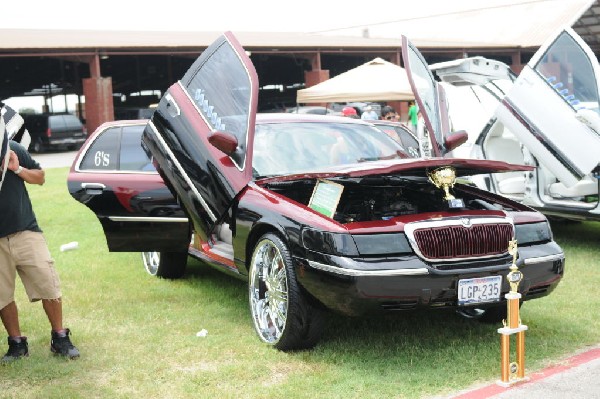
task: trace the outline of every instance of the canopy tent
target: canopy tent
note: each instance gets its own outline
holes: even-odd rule
[[[405,69],[399,66],[379,58],[375,59],[355,68],[306,89],[298,90],[297,95],[297,103],[317,103],[363,101],[402,101],[414,99]]]

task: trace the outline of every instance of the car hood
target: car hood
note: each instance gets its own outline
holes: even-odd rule
[[[275,176],[258,179],[257,183],[268,183],[282,181],[339,177],[358,177],[392,175],[397,175],[426,177],[431,170],[447,166],[454,168],[457,177],[469,176],[478,174],[497,173],[517,171],[529,171],[535,168],[531,166],[514,164],[499,161],[457,158],[426,158],[419,159],[385,160],[343,165],[320,170],[288,175]]]

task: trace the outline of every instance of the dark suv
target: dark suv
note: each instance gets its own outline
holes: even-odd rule
[[[87,131],[77,116],[70,114],[23,114],[25,125],[31,136],[30,151],[40,153],[52,148],[66,148],[70,150],[78,149],[85,141],[87,137]]]

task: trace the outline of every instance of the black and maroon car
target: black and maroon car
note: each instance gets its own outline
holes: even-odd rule
[[[72,165],[68,181],[70,193],[99,215],[111,251],[145,251],[145,265],[153,275],[172,278],[183,276],[188,254],[248,283],[250,313],[259,338],[280,350],[310,348],[317,343],[322,333],[325,309],[356,316],[367,312],[432,308],[455,309],[466,315],[496,322],[506,316],[504,296],[510,288],[505,277],[513,260],[508,251],[509,240],[517,238],[519,262],[525,279],[519,286],[524,301],[550,294],[563,276],[564,254],[553,238],[546,217],[526,206],[454,180],[461,176],[482,173],[522,170],[529,167],[493,161],[441,157],[464,140],[464,133],[444,134],[437,103],[437,86],[415,48],[406,44],[405,64],[409,73],[427,72],[411,78],[421,98],[419,105],[427,114],[433,157],[415,159],[406,154],[401,144],[368,122],[335,116],[256,113],[259,83],[253,65],[233,35],[227,32],[204,52],[181,80],[174,84],[163,97],[150,121],[107,123],[91,136]],[[107,133],[114,135],[101,143]],[[125,140],[136,149],[129,150]]]

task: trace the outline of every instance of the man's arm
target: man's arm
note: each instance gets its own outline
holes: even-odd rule
[[[30,184],[34,184],[43,185],[45,182],[45,171],[42,169],[30,169],[23,167],[19,164],[19,160],[15,152],[11,150],[10,153],[10,157],[8,166],[8,170],[9,170],[16,174],[26,182]]]

